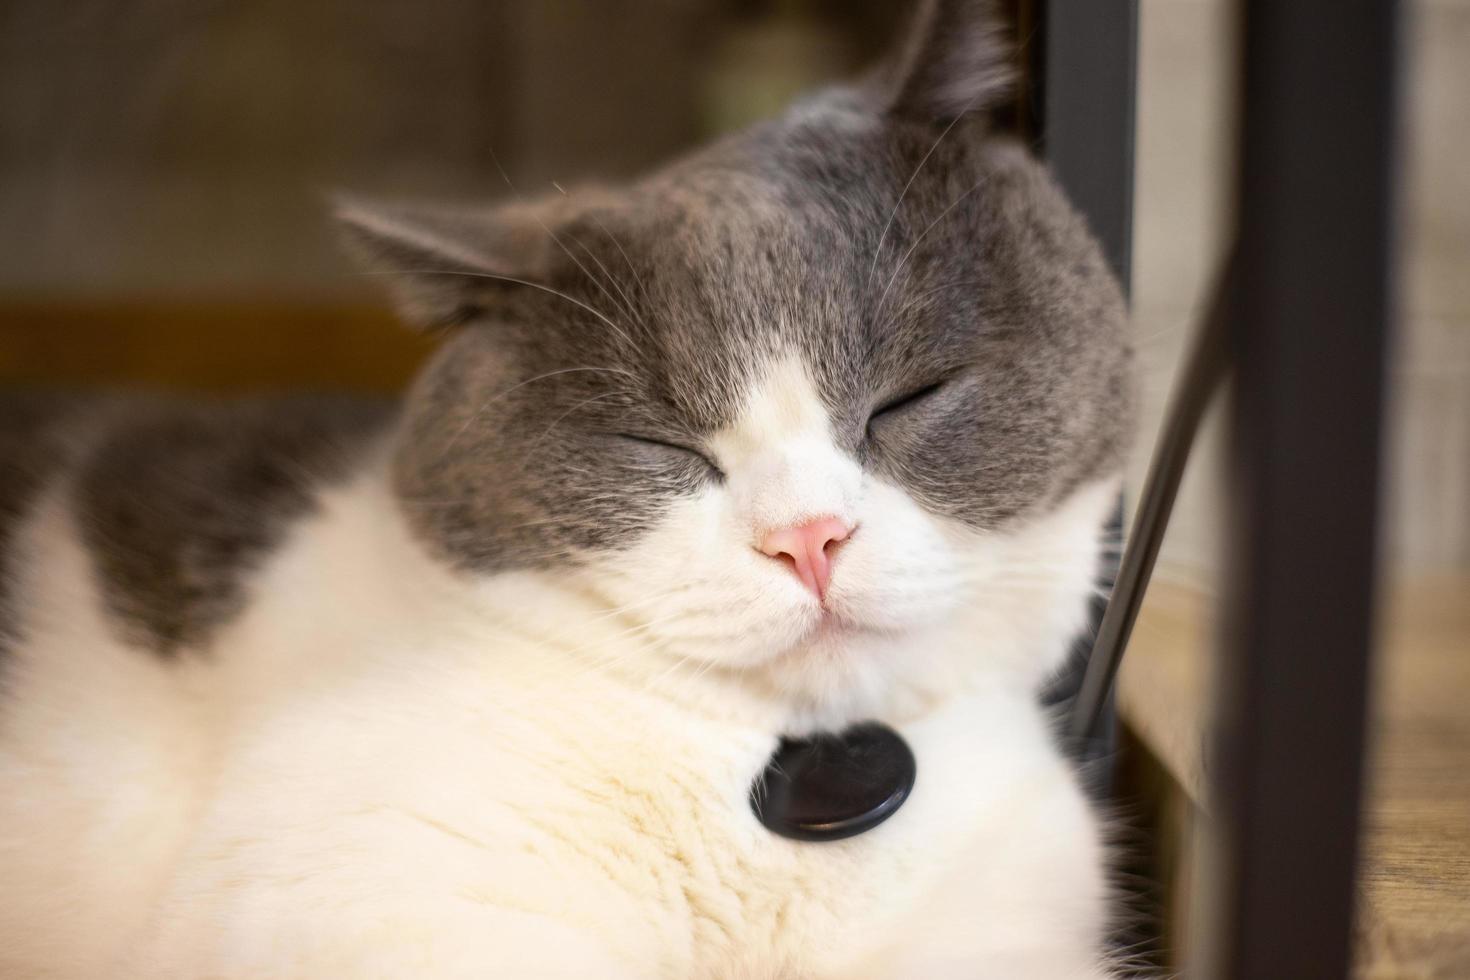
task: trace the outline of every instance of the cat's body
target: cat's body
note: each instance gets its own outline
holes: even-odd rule
[[[612,976],[618,961],[658,965],[657,976],[957,976],[965,953],[985,949],[985,976],[1087,976],[1103,895],[1096,830],[1031,691],[980,682],[934,709],[922,704],[890,714],[920,759],[920,778],[899,819],[846,843],[806,845],[770,836],[749,812],[746,793],[790,721],[778,704],[722,677],[639,660],[629,623],[569,583],[514,572],[490,585],[469,585],[417,547],[382,477],[385,428],[373,409],[349,427],[341,410],[291,402],[274,409],[338,438],[306,447],[280,430],[242,442],[237,417],[271,418],[270,406],[203,417],[197,410],[108,408],[121,422],[62,421],[79,460],[35,487],[10,543],[12,594],[26,597],[21,640],[4,661],[7,706],[1,726],[0,971],[7,976],[124,976],[120,956],[146,976],[484,976],[486,965],[523,964],[498,975]],[[100,480],[139,517],[179,528],[177,570],[190,552],[216,561],[180,579],[110,579],[91,549],[135,522],[96,510],[85,491]],[[1095,558],[1074,545],[1097,534],[1113,488],[1093,488],[1017,554],[1076,555],[1072,573],[1056,576],[1058,595],[1084,595]],[[1040,602],[1001,625],[982,614],[939,639],[963,655],[1055,610]],[[181,432],[210,433],[209,445],[235,447],[236,473],[193,469],[184,451],[147,460],[143,445],[180,447]],[[230,509],[244,507],[249,528],[278,525],[269,549],[231,548]],[[304,507],[287,501],[269,474],[321,472]],[[1046,636],[1059,651],[1082,617],[1080,601]],[[235,583],[243,608],[220,621],[209,607]],[[136,471],[108,467],[108,441],[136,454]],[[189,649],[153,647],[179,633],[194,638]],[[1038,918],[1050,924],[1044,938],[1026,930]],[[192,596],[184,578],[211,586]],[[178,489],[157,497],[160,477]],[[891,656],[920,656],[894,643]]]
[[[0,915],[0,974],[9,977],[1102,977],[1106,905],[1101,834],[1037,697],[1083,622],[1126,437],[1126,350],[1119,297],[1084,229],[1023,150],[978,128],[887,120],[842,90],[610,197],[555,199],[465,221],[348,209],[358,240],[409,277],[399,296],[419,319],[462,322],[398,411],[321,401],[223,406],[27,403],[0,425]],[[913,747],[919,774],[911,799],[882,826],[844,842],[799,843],[769,834],[751,812],[748,795],[781,736],[868,720],[889,722]],[[957,98],[912,74],[884,112],[924,114]],[[935,16],[973,15],[962,2]]]

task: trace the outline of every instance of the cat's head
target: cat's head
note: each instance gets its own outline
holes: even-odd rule
[[[1044,170],[1018,141],[993,131],[988,112],[1006,98],[1009,52],[985,2],[943,2],[926,6],[898,56],[862,84],[833,89],[630,184],[473,209],[342,208],[352,240],[387,272],[407,318],[452,329],[411,395],[394,472],[409,522],[437,555],[474,574],[553,568],[624,608],[654,649],[757,678],[819,714],[872,711],[892,689],[938,692],[977,671],[1034,686],[1060,661],[1068,632],[1078,627],[1130,426],[1129,351],[1122,298],[1094,241]]]

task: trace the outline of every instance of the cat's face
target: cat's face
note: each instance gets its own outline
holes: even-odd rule
[[[436,553],[475,573],[554,567],[606,598],[664,654],[756,675],[810,703],[875,698],[898,678],[948,684],[956,664],[924,662],[955,630],[1001,631],[1013,674],[1033,683],[1062,654],[1045,648],[1078,617],[1129,424],[1128,357],[1122,302],[1095,245],[1040,167],[1018,146],[966,118],[950,128],[876,108],[864,94],[839,89],[620,190],[560,195],[479,215],[349,211],[348,221],[392,267],[433,271],[398,283],[409,312],[427,320],[463,320],[414,389],[395,474],[409,520]],[[1032,638],[1023,619],[1047,621]]]

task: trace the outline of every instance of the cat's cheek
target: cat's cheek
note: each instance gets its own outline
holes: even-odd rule
[[[885,631],[905,631],[931,625],[944,618],[963,598],[964,577],[957,565],[957,554],[944,520],[927,513],[900,484],[872,474],[866,479],[858,514],[859,530],[840,552],[834,568],[829,605],[838,616],[861,627]]]

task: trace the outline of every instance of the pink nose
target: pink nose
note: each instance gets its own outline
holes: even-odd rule
[[[852,529],[848,524],[836,518],[823,518],[797,526],[778,529],[767,533],[758,546],[762,553],[788,563],[801,582],[821,600],[826,594],[837,545],[848,537]]]

